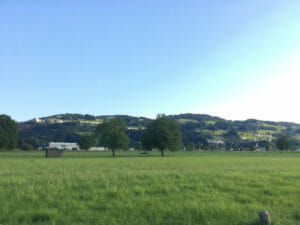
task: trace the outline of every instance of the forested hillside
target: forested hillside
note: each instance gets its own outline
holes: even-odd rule
[[[180,124],[180,128],[182,132],[183,142],[185,146],[191,143],[205,145],[209,141],[230,142],[234,143],[247,142],[258,142],[267,141],[271,143],[278,137],[283,134],[287,134],[291,139],[295,146],[300,146],[300,125],[294,123],[282,122],[262,121],[251,119],[244,121],[232,121],[208,115],[198,114],[181,114],[179,115],[169,115],[168,117],[175,120]],[[47,143],[51,141],[64,142],[77,142],[81,135],[93,133],[96,126],[106,120],[117,118],[124,120],[128,128],[128,134],[130,138],[130,147],[139,147],[140,138],[146,126],[151,123],[151,119],[143,117],[136,117],[123,115],[103,116],[98,116],[75,114],[61,114],[48,117],[38,118],[28,121],[19,123],[19,136],[20,140],[27,139],[32,139],[37,143]]]

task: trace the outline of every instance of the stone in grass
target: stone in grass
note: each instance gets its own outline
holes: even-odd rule
[[[261,225],[270,225],[271,223],[270,215],[269,214],[267,210],[261,210],[259,213],[260,221]]]

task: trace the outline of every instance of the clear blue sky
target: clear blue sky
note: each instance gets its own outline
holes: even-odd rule
[[[214,0],[198,1],[155,0],[149,1],[97,0],[66,1],[2,0],[0,6],[0,113],[10,114],[15,120],[20,121],[61,113],[84,113],[97,115],[110,114],[126,114],[140,116],[154,116],[158,113],[175,114],[188,112],[197,113],[207,113],[229,119],[244,119],[251,118],[300,122],[299,92],[295,90],[300,82],[300,0],[240,0],[218,1]],[[278,100],[284,102],[284,107],[279,107]]]

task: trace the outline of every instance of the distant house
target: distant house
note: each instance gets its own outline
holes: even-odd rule
[[[36,118],[33,120],[37,123],[39,123],[43,122],[40,118]]]
[[[257,150],[260,151],[266,151],[266,148],[264,147],[259,146],[258,148],[257,146]]]
[[[223,145],[226,143],[222,140],[218,139],[208,139],[208,141],[207,139],[208,143],[218,145]]]
[[[60,150],[64,149],[68,150],[79,149],[79,145],[78,147],[77,143],[60,142],[50,142],[48,148],[51,149],[60,149]]]

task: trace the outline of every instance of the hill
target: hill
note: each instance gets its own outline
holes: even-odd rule
[[[236,121],[226,120],[222,118],[203,114],[181,114],[179,115],[169,115],[168,117],[177,121],[180,123],[184,146],[191,142],[204,144],[206,140],[223,142],[239,142],[244,141],[251,142],[266,141],[273,142],[279,136],[283,134],[290,136],[296,146],[300,146],[300,124],[285,122],[262,121],[253,119],[242,121]],[[19,135],[20,139],[29,138],[37,139],[41,143],[46,143],[51,141],[64,142],[76,142],[81,135],[92,133],[97,125],[104,121],[114,118],[122,119],[128,127],[128,132],[131,142],[131,147],[138,147],[141,135],[146,126],[151,123],[151,119],[143,117],[138,117],[123,115],[113,115],[99,116],[76,114],[60,114],[47,117],[39,118],[19,123]]]

